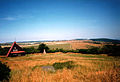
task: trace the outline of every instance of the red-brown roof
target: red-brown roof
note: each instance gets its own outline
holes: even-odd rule
[[[20,53],[24,53],[26,51],[20,51],[22,50],[16,51],[12,51],[13,47],[16,46],[20,48],[21,50],[21,47],[20,46],[15,43],[17,42],[14,42],[9,50],[7,54],[7,58],[10,54],[11,52],[11,54],[15,53],[13,54],[17,53],[15,54]]]

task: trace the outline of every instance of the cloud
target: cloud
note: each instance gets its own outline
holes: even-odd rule
[[[4,17],[6,18],[1,18],[2,20],[6,20],[11,21],[12,20],[16,20],[16,18],[14,17]]]
[[[15,15],[17,16],[12,17],[14,16],[1,17],[0,20],[10,21],[17,20],[29,19],[34,17],[35,16],[31,16],[19,15]]]

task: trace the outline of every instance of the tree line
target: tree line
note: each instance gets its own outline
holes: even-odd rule
[[[35,53],[43,53],[44,49],[45,49],[46,52],[49,53],[61,52],[65,53],[70,52],[78,53],[89,54],[108,54],[110,56],[120,56],[120,45],[114,44],[112,45],[108,44],[101,47],[90,46],[88,49],[83,49],[69,50],[60,49],[56,48],[57,49],[51,49],[53,50],[49,49],[49,47],[48,46],[42,43],[42,45],[41,43],[37,49],[33,47],[27,47],[22,49],[28,54]],[[8,47],[2,48],[0,46],[0,54],[5,55],[6,55],[9,49]]]

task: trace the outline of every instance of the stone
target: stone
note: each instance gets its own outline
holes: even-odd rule
[[[44,71],[55,72],[55,70],[53,66],[42,66],[42,70]]]

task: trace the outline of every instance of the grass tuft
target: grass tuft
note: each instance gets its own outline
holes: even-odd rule
[[[68,61],[66,62],[60,63],[60,62],[52,64],[54,65],[52,66],[56,69],[61,69],[65,68],[70,69],[74,67],[75,66],[71,64],[73,64],[73,61]]]

